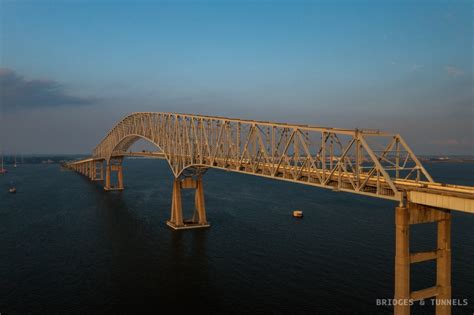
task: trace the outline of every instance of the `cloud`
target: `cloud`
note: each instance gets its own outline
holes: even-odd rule
[[[462,70],[450,65],[446,65],[448,66],[445,66],[445,70],[450,76],[457,77],[462,75],[465,73]]]
[[[77,106],[90,105],[98,102],[98,99],[92,98],[69,95],[62,84],[52,80],[39,79],[33,80],[28,80],[11,69],[5,68],[0,68],[0,105],[3,110],[8,111],[23,109],[28,109],[49,107],[72,106]]]

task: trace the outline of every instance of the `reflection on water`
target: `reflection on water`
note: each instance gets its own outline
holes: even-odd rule
[[[205,176],[206,205],[211,229],[173,231],[165,225],[171,205],[171,173],[164,161],[126,160],[124,171],[126,189],[121,192],[106,192],[99,186],[72,172],[61,172],[56,165],[23,165],[0,179],[0,280],[0,312],[10,313],[41,312],[106,312],[115,313],[145,307],[160,309],[166,304],[177,310],[201,310],[215,312],[295,312],[390,313],[392,308],[376,306],[376,298],[389,298],[393,296],[394,225],[392,202],[238,174],[210,171]],[[453,310],[460,313],[472,312],[474,305],[474,279],[472,272],[474,241],[472,237],[473,217],[455,212],[453,218],[453,297],[470,299],[470,306]],[[454,183],[474,185],[474,164],[427,164],[428,168],[436,179]],[[415,227],[411,236],[415,250],[429,250],[435,242],[435,232],[432,226]],[[429,264],[417,264],[412,279],[414,289],[433,285],[435,268]],[[303,209],[306,217],[299,221],[290,216],[293,209]],[[15,181],[19,192],[13,197],[7,191],[9,180]],[[192,206],[192,194],[185,193],[185,206]]]

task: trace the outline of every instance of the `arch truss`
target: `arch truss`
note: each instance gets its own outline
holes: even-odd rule
[[[385,133],[374,130],[351,130],[225,118],[171,113],[156,113],[147,112],[131,114],[120,121],[106,136],[93,151],[93,158],[108,160],[115,156],[126,155],[129,147],[141,137],[155,144],[168,161],[174,175],[178,178],[188,167],[203,167],[216,168],[303,183],[343,191],[347,191],[397,200],[401,199],[402,187],[397,186],[397,181],[402,181],[406,183],[433,182],[431,177],[400,135]]]

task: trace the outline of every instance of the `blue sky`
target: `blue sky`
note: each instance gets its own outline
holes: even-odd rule
[[[172,111],[290,122],[349,128],[377,128],[401,133],[418,154],[474,154],[473,55],[472,1],[227,1],[0,1],[1,26],[0,73],[2,134],[0,138],[6,151],[22,153],[88,153],[119,118],[132,111]]]

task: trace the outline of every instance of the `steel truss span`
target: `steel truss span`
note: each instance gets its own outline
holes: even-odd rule
[[[122,159],[127,156],[146,156],[166,159],[174,175],[171,216],[167,224],[174,229],[209,227],[206,217],[202,177],[207,169],[213,168],[265,177],[397,201],[396,216],[396,246],[395,299],[451,298],[451,243],[450,238],[451,210],[474,213],[474,187],[451,185],[435,182],[405,141],[400,135],[372,130],[358,129],[354,130],[187,114],[151,112],[140,112],[128,115],[115,125],[95,148],[90,158],[68,163],[67,167],[87,176],[92,180],[105,180],[104,189],[109,190],[123,190]],[[410,253],[408,235],[409,225],[430,222],[438,223],[438,248],[430,252]],[[418,291],[410,291],[410,264],[436,259],[437,265],[437,281],[434,287]],[[195,189],[195,210],[193,218],[187,220],[182,217],[181,189]],[[145,139],[156,146],[156,152],[129,152],[130,147],[140,139]],[[410,307],[408,303],[396,305],[394,309],[396,314],[409,314]],[[450,314],[451,309],[446,302],[437,306],[437,314]],[[117,173],[117,185],[110,183],[113,171]]]

